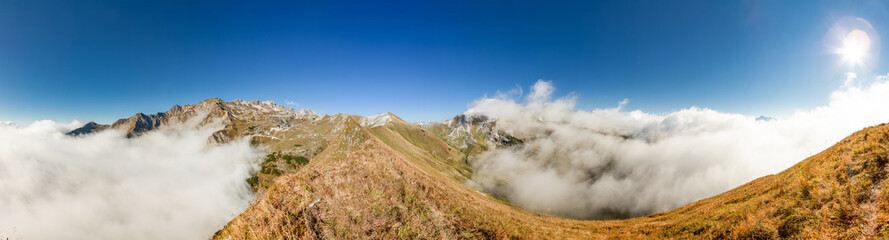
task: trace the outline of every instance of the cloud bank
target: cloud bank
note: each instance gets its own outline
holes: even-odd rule
[[[842,88],[832,93],[829,104],[809,111],[799,111],[787,118],[758,122],[755,116],[723,113],[708,109],[694,107],[666,114],[651,114],[640,111],[623,111],[626,100],[615,108],[584,111],[575,109],[576,96],[570,96],[552,99],[553,87],[550,81],[537,81],[523,100],[515,94],[500,94],[492,98],[485,97],[472,103],[465,114],[482,114],[497,119],[497,129],[528,140],[523,145],[490,151],[482,154],[472,164],[476,171],[469,184],[505,199],[528,210],[579,219],[603,219],[633,217],[672,209],[725,191],[762,176],[779,172],[835,143],[850,134],[865,127],[889,121],[889,84],[885,75],[864,84],[851,74]]]
[[[110,131],[79,137],[70,137],[63,134],[79,124],[58,124],[51,121],[40,121],[24,126],[7,123],[0,124],[0,237],[15,239],[206,239],[248,206],[252,194],[245,181],[256,166],[256,160],[263,154],[253,149],[243,140],[223,145],[207,143],[208,136],[223,126],[216,124],[198,129],[192,124],[159,129],[136,138],[126,139],[123,132]]]

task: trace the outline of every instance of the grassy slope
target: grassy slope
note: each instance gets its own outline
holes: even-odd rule
[[[435,136],[414,125],[398,122],[382,127],[367,129],[350,119],[340,137],[298,172],[277,178],[267,194],[218,232],[214,238],[223,239],[335,238],[340,239],[370,238],[523,239],[670,238],[712,238],[763,239],[782,237],[802,239],[819,238],[852,238],[889,237],[889,186],[885,186],[889,124],[868,128],[852,135],[834,146],[778,174],[763,177],[725,193],[693,203],[672,211],[627,220],[581,221],[534,215],[515,208],[466,186],[462,182],[470,173],[460,152],[447,146]]]

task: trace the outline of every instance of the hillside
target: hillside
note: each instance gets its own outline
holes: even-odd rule
[[[792,239],[889,238],[889,186],[885,185],[889,142],[889,125],[885,124],[864,129],[817,154],[780,173],[763,177],[721,194],[695,202],[671,211],[625,220],[587,221],[558,218],[522,210],[464,184],[473,171],[468,164],[475,155],[491,148],[522,144],[522,140],[493,130],[496,122],[482,117],[458,116],[444,123],[414,124],[406,122],[389,112],[367,117],[344,114],[318,116],[309,110],[297,111],[268,102],[210,99],[194,105],[177,106],[167,112],[150,115],[139,114],[111,125],[89,123],[70,135],[84,134],[109,129],[123,129],[131,137],[178,122],[197,121],[202,123],[222,120],[225,127],[209,140],[220,142],[236,137],[250,137],[253,144],[269,151],[254,177],[247,179],[258,193],[252,205],[215,234],[213,239],[379,239],[575,239],[702,238],[757,239],[788,238]]]
[[[671,211],[627,220],[589,221],[573,220],[530,214],[466,186],[463,182],[472,171],[466,164],[467,154],[447,144],[446,126],[432,124],[425,127],[399,121],[370,126],[360,124],[360,117],[352,115],[328,147],[297,172],[278,177],[265,195],[216,234],[214,239],[269,239],[292,238],[306,239],[327,238],[352,239],[357,238],[514,239],[665,238],[707,238],[758,239],[780,238],[809,239],[860,238],[889,237],[889,188],[885,184],[889,124],[871,127],[854,134],[826,150],[780,173],[763,177],[732,190]]]

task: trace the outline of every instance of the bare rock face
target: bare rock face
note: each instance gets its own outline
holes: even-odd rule
[[[520,144],[524,141],[512,135],[497,128],[497,120],[484,115],[472,114],[461,114],[456,116],[452,120],[445,121],[445,125],[448,126],[449,132],[446,140],[450,143],[458,148],[463,149],[469,148],[473,145],[479,145],[484,149],[492,147],[506,147]]]

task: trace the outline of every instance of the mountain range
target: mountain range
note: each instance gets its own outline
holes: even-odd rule
[[[474,174],[470,163],[480,154],[495,148],[506,148],[535,140],[516,137],[498,129],[496,120],[482,115],[459,115],[445,122],[416,124],[407,122],[392,113],[364,116],[341,114],[320,116],[311,110],[297,110],[270,102],[209,99],[196,104],[173,107],[165,112],[147,115],[140,113],[107,125],[90,122],[68,133],[75,136],[113,129],[124,131],[129,139],[179,123],[221,124],[222,128],[207,140],[222,144],[245,136],[256,148],[265,148],[268,153],[261,161],[259,170],[248,181],[257,194],[251,206],[214,234],[213,239],[580,239],[635,239],[650,238],[757,239],[788,238],[792,239],[889,238],[889,187],[886,183],[889,141],[889,125],[885,124],[866,128],[779,173],[762,177],[718,195],[697,201],[673,210],[630,219],[586,221],[560,218],[541,212],[532,212],[513,206],[494,195],[480,191],[465,184]]]

